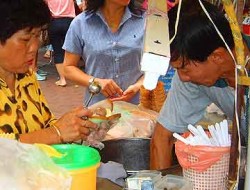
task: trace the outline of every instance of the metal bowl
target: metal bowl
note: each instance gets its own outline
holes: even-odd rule
[[[107,140],[102,142],[105,146],[102,150],[98,151],[100,152],[102,162],[106,162],[111,161],[117,162],[123,164],[125,170],[130,171],[149,170],[150,164],[150,138],[125,138],[121,139],[117,139]]]

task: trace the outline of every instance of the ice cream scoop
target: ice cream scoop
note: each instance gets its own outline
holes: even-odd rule
[[[86,101],[85,106],[86,107],[88,107],[89,103],[90,103],[92,98],[93,98],[93,96],[99,93],[100,93],[101,89],[101,87],[99,83],[98,82],[94,82],[90,84],[88,88],[90,95],[89,99]]]

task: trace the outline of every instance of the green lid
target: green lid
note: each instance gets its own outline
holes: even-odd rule
[[[81,145],[71,144],[60,144],[56,145],[52,145],[52,147],[56,149],[56,150],[64,155],[60,158],[58,158],[52,157],[53,161],[58,165],[64,168],[69,170],[80,169],[90,167],[95,165],[100,162],[100,156],[98,151],[93,148]]]

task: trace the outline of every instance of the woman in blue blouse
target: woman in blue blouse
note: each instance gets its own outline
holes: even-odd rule
[[[74,19],[67,33],[64,45],[65,52],[64,67],[65,76],[69,79],[83,86],[87,86],[94,81],[99,82],[102,88],[101,93],[93,97],[91,104],[95,103],[106,98],[117,100],[127,101],[135,104],[139,104],[139,91],[143,78],[143,74],[141,71],[140,66],[143,44],[143,38],[145,25],[144,13],[140,10],[135,8],[133,1],[127,0],[86,0],[86,10]],[[84,71],[80,70],[77,66],[81,56],[85,64]],[[89,95],[88,91],[87,91],[84,99],[88,99]]]

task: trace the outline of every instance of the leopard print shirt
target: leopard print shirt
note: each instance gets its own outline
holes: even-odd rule
[[[16,74],[15,93],[13,94],[8,87],[5,81],[0,78],[0,134],[7,133],[21,134],[26,133],[45,128],[50,126],[50,124],[55,122],[55,118],[49,109],[48,104],[42,92],[39,84],[34,73],[33,72],[29,72],[25,74]]]

